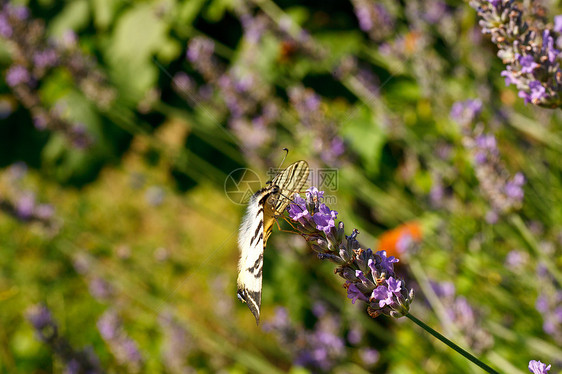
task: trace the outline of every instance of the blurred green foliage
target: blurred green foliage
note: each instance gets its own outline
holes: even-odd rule
[[[36,339],[25,313],[32,304],[43,303],[51,310],[61,336],[77,349],[90,345],[107,372],[185,373],[200,372],[471,373],[477,371],[466,361],[407,321],[367,317],[364,305],[350,303],[331,263],[319,261],[298,236],[275,231],[265,253],[262,322],[271,324],[280,305],[286,309],[296,340],[285,341],[273,332],[256,326],[250,312],[236,300],[237,232],[245,207],[230,200],[224,188],[228,174],[244,166],[256,172],[264,185],[269,168],[278,167],[285,146],[290,149],[288,160],[306,159],[315,172],[324,168],[337,169],[337,186],[325,194],[336,198],[328,204],[346,225],[346,233],[357,227],[364,247],[386,250],[402,260],[398,271],[418,293],[411,312],[503,372],[524,373],[531,358],[562,368],[560,321],[554,334],[544,330],[548,313],[538,310],[540,297],[560,307],[562,209],[561,112],[525,105],[500,77],[503,67],[487,37],[480,34],[476,13],[463,2],[446,1],[376,2],[393,18],[391,29],[379,19],[381,36],[360,29],[356,13],[362,1],[300,4],[294,1],[178,0],[130,1],[76,0],[63,2],[46,0],[26,2],[32,17],[44,23],[48,38],[61,39],[69,29],[77,35],[76,51],[94,62],[86,70],[104,77],[91,86],[68,65],[53,67],[32,89],[48,111],[59,110],[67,122],[81,124],[94,141],[88,148],[74,147],[64,132],[33,127],[33,114],[6,81],[0,87],[0,203],[13,204],[0,215],[0,373],[66,372],[69,363]],[[496,135],[500,160],[510,176],[522,171],[526,180],[522,207],[501,213],[496,223],[486,221],[491,203],[484,190],[462,128],[450,115],[453,104],[480,97],[484,107],[474,130]],[[97,323],[107,310],[117,311],[127,336],[135,342],[143,359],[140,370],[120,361],[111,344],[101,336]],[[345,345],[325,369],[299,364],[299,355],[311,348],[306,339],[327,329]],[[484,347],[458,323],[451,303],[431,290],[434,282],[451,282],[474,311],[473,330],[485,331]],[[214,81],[185,56],[194,38],[212,39],[214,64],[204,62],[219,75]],[[420,226],[421,237],[400,253],[396,240],[381,249],[381,235],[410,221]],[[34,204],[50,204],[55,212],[46,220],[21,215],[22,199],[33,194]],[[0,42],[0,65],[5,73],[20,60],[9,41]],[[250,86],[232,97],[219,78],[234,77]],[[182,339],[175,343],[161,321],[169,312]],[[266,20],[257,43],[244,24],[262,18]],[[230,101],[251,101],[250,108],[237,118]],[[429,21],[430,5],[444,8],[438,21]],[[301,111],[298,105],[319,99],[318,110]],[[275,106],[273,118],[260,128],[268,104]],[[372,363],[364,357],[367,348],[378,350],[380,357]],[[552,14],[559,13],[559,3],[542,4]],[[521,256],[517,265],[507,265],[510,252]],[[190,86],[180,86],[178,76],[189,74]],[[333,139],[342,139],[344,151],[338,152]],[[319,304],[329,312],[320,315],[313,310]],[[111,99],[95,95],[100,92],[113,92]],[[282,230],[292,229],[280,219]]]

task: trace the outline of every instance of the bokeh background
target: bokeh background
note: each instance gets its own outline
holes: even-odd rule
[[[554,364],[551,373],[562,369],[562,123],[559,109],[545,109],[524,101],[513,86],[506,87],[496,46],[481,29],[477,11],[466,2],[434,0],[391,1],[187,0],[106,1],[100,0],[1,2],[0,29],[0,214],[0,373],[282,373],[473,373],[479,370],[406,319],[369,318],[362,303],[351,304],[331,262],[318,260],[300,236],[275,229],[266,249],[261,324],[257,326],[248,308],[236,300],[237,230],[244,212],[243,196],[268,181],[289,149],[286,165],[300,159],[308,160],[314,177],[310,182],[323,190],[349,232],[357,227],[362,245],[401,258],[397,271],[417,293],[410,312],[504,373],[525,373],[531,359]],[[560,10],[560,2],[543,0],[517,3],[530,24],[548,28]],[[283,231],[291,227],[279,219]]]

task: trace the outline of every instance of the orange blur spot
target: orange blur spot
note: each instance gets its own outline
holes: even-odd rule
[[[400,258],[401,253],[401,249],[399,245],[401,239],[403,239],[408,235],[413,242],[420,242],[422,238],[421,228],[418,222],[411,222],[405,223],[391,230],[389,230],[380,235],[377,248],[378,251],[385,250],[388,257],[393,256]]]

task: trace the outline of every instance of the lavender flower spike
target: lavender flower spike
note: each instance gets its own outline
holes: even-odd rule
[[[371,249],[365,249],[361,247],[356,239],[359,231],[355,230],[348,236],[344,235],[344,226],[341,221],[336,225],[337,211],[332,210],[322,202],[324,192],[312,187],[306,191],[306,201],[296,194],[293,199],[294,203],[288,207],[289,217],[297,224],[297,228],[313,250],[318,253],[318,258],[330,260],[338,265],[334,271],[347,281],[344,286],[347,290],[347,296],[354,303],[359,300],[368,304],[368,312],[373,318],[381,314],[398,318],[407,314],[414,295],[412,290],[407,289],[404,281],[398,278],[394,271],[394,264],[399,261],[394,257],[387,257],[385,251],[373,253]]]
[[[506,85],[514,84],[519,91],[519,96],[527,103],[550,108],[560,107],[562,103],[562,72],[560,68],[560,51],[554,48],[556,39],[559,39],[562,28],[562,20],[559,16],[555,17],[553,29],[546,28],[541,24],[534,24],[533,20],[529,19],[530,25],[525,21],[523,12],[515,0],[471,0],[470,5],[476,9],[481,19],[479,23],[484,34],[490,34],[492,42],[498,46],[498,56],[507,67],[501,74],[505,79]]]
[[[34,328],[37,338],[47,345],[65,366],[64,373],[77,373],[100,374],[104,372],[101,367],[99,359],[90,347],[80,350],[78,350],[71,346],[67,340],[59,334],[58,327],[49,309],[43,304],[34,305],[27,309],[26,313],[26,317]]]
[[[548,372],[551,368],[551,365],[547,365],[541,362],[542,361],[531,360],[529,363],[528,368],[531,373],[536,374],[548,374]]]

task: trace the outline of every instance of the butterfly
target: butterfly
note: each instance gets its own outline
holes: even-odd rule
[[[302,160],[290,165],[278,174],[266,186],[255,193],[249,200],[247,210],[240,227],[238,242],[240,252],[239,269],[237,284],[238,289],[237,295],[240,300],[247,304],[259,325],[262,288],[263,255],[267,240],[272,232],[273,224],[278,216],[282,215],[288,204],[292,195],[299,192],[307,181],[309,173],[309,167],[306,161]]]

